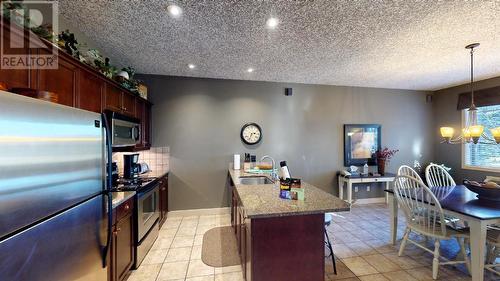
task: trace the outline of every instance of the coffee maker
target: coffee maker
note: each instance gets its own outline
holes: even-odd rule
[[[135,179],[138,177],[140,170],[140,164],[138,164],[139,156],[139,154],[127,154],[123,156],[124,158],[124,178],[127,179],[131,179],[129,180]]]

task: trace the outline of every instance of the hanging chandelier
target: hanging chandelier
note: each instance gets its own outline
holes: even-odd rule
[[[500,127],[490,129],[493,139],[484,132],[485,127],[477,122],[477,108],[474,102],[473,67],[474,49],[480,45],[479,43],[474,43],[466,46],[465,48],[470,50],[470,59],[471,63],[470,80],[471,104],[467,111],[467,117],[465,127],[463,128],[461,133],[458,137],[454,138],[454,128],[450,127],[441,127],[440,132],[443,139],[441,143],[455,144],[470,143],[479,144],[477,143],[486,144],[500,144]]]

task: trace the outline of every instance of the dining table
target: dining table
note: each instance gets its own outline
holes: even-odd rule
[[[471,191],[464,185],[458,185],[449,187],[432,187],[431,190],[436,196],[445,214],[467,222],[470,232],[470,246],[471,268],[472,281],[483,281],[486,250],[486,241],[487,225],[500,224],[500,201],[478,199],[477,194]],[[391,239],[392,244],[396,244],[398,225],[398,203],[396,197],[392,188],[386,190],[389,196]]]

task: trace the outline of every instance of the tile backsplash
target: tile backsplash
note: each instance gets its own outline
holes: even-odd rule
[[[119,152],[113,153],[113,161],[117,163],[120,176],[123,174],[123,155],[128,154],[132,154],[139,153],[139,162],[143,162],[147,163],[151,171],[151,175],[159,175],[168,171],[169,171],[169,151],[169,147],[151,147],[150,150],[141,151],[132,153],[128,152]]]

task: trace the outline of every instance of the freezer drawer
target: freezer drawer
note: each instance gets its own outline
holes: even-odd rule
[[[14,232],[19,231],[51,215],[101,193],[103,189],[103,160],[104,151],[102,122],[99,114],[55,104],[0,91],[0,143],[2,147],[0,160],[0,239],[5,239]]]
[[[89,281],[107,280],[107,268],[102,267],[102,257],[101,250],[106,243],[107,219],[105,209],[105,196],[99,195],[79,205],[28,229],[0,242],[0,280],[19,281],[29,280],[34,281],[66,281],[70,280]]]

